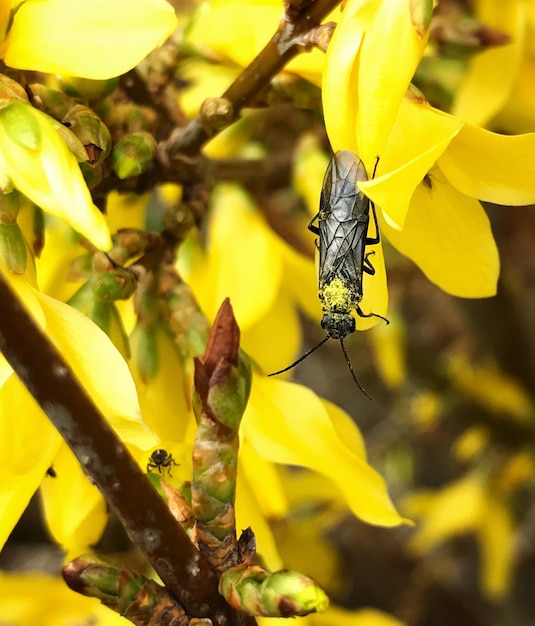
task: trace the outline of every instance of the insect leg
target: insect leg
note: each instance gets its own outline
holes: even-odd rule
[[[309,230],[316,235],[320,234],[319,228],[312,223],[317,220],[319,216],[319,211],[310,221],[307,226],[308,230]]]
[[[359,305],[356,305],[355,309],[357,313],[360,317],[366,318],[373,317],[377,317],[381,319],[386,322],[387,326],[390,323],[388,319],[378,314],[372,312],[367,314],[365,314],[362,310]]]
[[[362,267],[363,271],[371,275],[375,275],[375,269],[372,264],[368,259],[368,257],[375,254],[375,251],[371,251],[366,253],[363,261],[363,265]]]
[[[380,243],[380,234],[379,230],[377,217],[374,204],[370,200],[370,209],[372,214],[375,227],[375,237],[366,237],[365,245],[375,245]]]

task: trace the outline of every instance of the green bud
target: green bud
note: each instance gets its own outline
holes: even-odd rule
[[[8,224],[0,224],[0,258],[3,265],[12,273],[21,275],[25,273],[27,262],[27,246],[21,229],[15,222]]]
[[[250,385],[248,385],[237,368],[225,364],[229,367],[228,374],[221,377],[221,382],[210,385],[208,396],[208,404],[213,413],[218,421],[232,430],[239,428],[240,422],[246,407],[249,394]],[[221,369],[218,367],[212,376],[212,380],[218,380]]]
[[[17,82],[4,74],[0,74],[0,107],[8,104],[15,99],[20,99],[28,101],[27,95],[23,87]]]
[[[61,75],[57,75],[58,84],[63,91],[70,96],[88,101],[98,100],[111,94],[117,88],[119,81],[119,77],[101,80]]]
[[[88,159],[88,153],[78,137],[67,127],[50,116],[49,121],[50,123],[66,144],[69,149],[74,155],[79,163],[85,163]]]
[[[112,143],[111,135],[107,127],[91,109],[82,105],[76,105],[69,110],[62,121],[78,138],[86,150],[89,156],[88,161],[92,164],[103,160],[110,154]]]
[[[65,580],[70,587],[87,596],[98,598],[102,601],[108,603],[114,599],[118,599],[131,600],[134,595],[146,583],[146,577],[126,569],[120,569],[90,555],[85,555],[74,560],[65,567],[63,572]]]
[[[430,26],[433,12],[433,7],[434,3],[433,0],[409,0],[409,8],[411,17],[411,21],[418,36],[421,40],[425,36]]]
[[[146,132],[136,132],[125,136],[117,143],[112,152],[112,159],[114,170],[120,179],[124,179],[141,174],[150,166],[156,153],[156,142],[153,136]]]
[[[0,109],[0,123],[8,136],[12,141],[24,149],[36,150],[40,149],[42,137],[40,125],[34,114],[33,109],[29,103],[17,99]]]
[[[241,565],[224,571],[221,576],[219,586],[220,592],[234,608],[255,616],[281,617],[303,616],[313,612],[324,611],[328,608],[329,602],[327,595],[314,580],[298,572],[287,570],[283,570],[273,573],[267,572],[258,566],[246,565]]]
[[[154,379],[160,368],[160,358],[157,339],[157,328],[153,326],[147,329],[137,325],[132,334],[132,341],[138,341],[137,358],[137,366],[142,380],[147,383]]]
[[[93,189],[100,184],[103,178],[102,164],[100,163],[91,164],[87,162],[79,163],[82,174],[87,185],[89,189]]]
[[[122,299],[127,299],[134,294],[138,282],[136,276],[126,268],[119,266],[110,271],[98,275],[94,281],[93,292],[95,296],[98,300],[111,301]]]
[[[18,191],[14,190],[12,192],[0,195],[0,223],[5,224],[11,224],[15,223],[20,207],[20,196]]]
[[[328,608],[329,602],[328,597],[316,581],[298,572],[287,570],[283,570],[271,574],[262,584],[262,600],[265,606],[270,608],[270,615],[304,615],[318,611],[324,611]]]
[[[125,358],[129,358],[130,352],[129,341],[121,317],[113,300],[107,301],[98,300],[95,296],[95,284],[102,275],[93,274],[87,282],[69,299],[68,304],[83,313],[99,326],[108,336],[119,351]]]
[[[33,98],[42,110],[55,119],[58,120],[62,119],[67,113],[77,102],[72,98],[62,92],[40,83],[31,83],[28,87],[32,94]]]

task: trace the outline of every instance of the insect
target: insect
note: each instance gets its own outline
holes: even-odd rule
[[[171,466],[173,465],[177,466],[179,465],[174,459],[171,453],[169,453],[164,449],[158,449],[153,451],[150,457],[149,461],[147,465],[147,472],[151,471],[156,470],[161,474],[163,474],[163,468],[167,468],[169,476],[171,476]]]
[[[338,151],[328,165],[323,183],[318,214],[309,223],[308,228],[320,238],[316,242],[319,252],[319,296],[324,314],[320,325],[327,333],[326,337],[289,366],[270,375],[280,374],[294,367],[331,338],[338,340],[353,379],[364,394],[371,399],[358,381],[344,344],[344,339],[356,330],[355,318],[350,314],[353,310],[361,317],[378,317],[389,323],[383,316],[373,313],[364,313],[360,306],[363,295],[363,273],[374,275],[376,271],[369,258],[375,252],[367,252],[365,248],[381,242],[374,204],[358,189],[357,182],[368,180],[366,169],[361,159],[353,151]],[[369,237],[370,208],[373,218],[375,234]]]

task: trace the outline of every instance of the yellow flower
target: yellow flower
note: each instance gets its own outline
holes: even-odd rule
[[[95,79],[105,79],[123,74],[139,63],[144,57],[167,38],[176,26],[176,20],[172,6],[164,0],[95,0],[90,3],[79,0],[48,0],[44,2],[29,0],[19,5],[3,46],[5,63],[14,68],[64,74]]]
[[[379,156],[376,178],[358,185],[376,205],[382,233],[403,253],[412,259],[432,281],[451,294],[466,297],[486,297],[495,293],[499,267],[498,256],[488,219],[478,200],[504,204],[522,205],[535,201],[535,135],[508,137],[497,135],[468,124],[429,106],[421,95],[406,94],[414,70],[424,50],[425,40],[415,28],[406,2],[388,1],[380,3],[349,1],[328,50],[323,85],[323,96],[326,125],[333,149],[352,149],[361,156],[370,175]],[[381,309],[374,305],[373,310],[381,313]]]

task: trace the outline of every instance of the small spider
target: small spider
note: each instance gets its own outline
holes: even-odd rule
[[[150,471],[157,470],[161,474],[163,474],[163,468],[167,468],[168,473],[171,478],[171,466],[173,465],[177,466],[179,465],[174,459],[172,454],[167,452],[165,449],[158,449],[153,451],[150,457],[149,461],[147,465],[147,472],[152,472]]]

